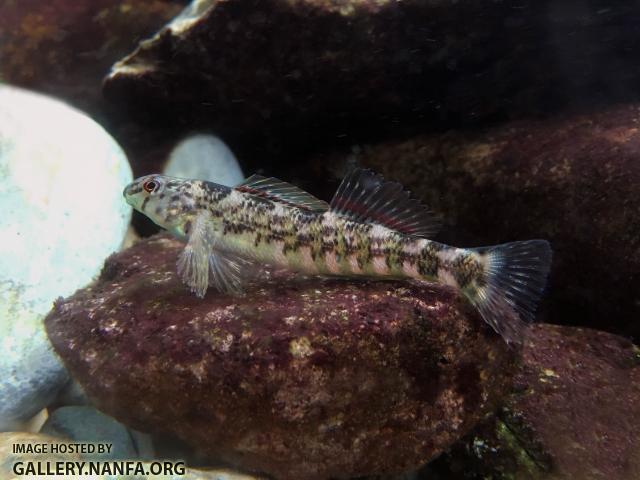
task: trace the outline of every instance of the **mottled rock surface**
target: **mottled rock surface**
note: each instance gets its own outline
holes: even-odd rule
[[[461,479],[479,478],[538,480],[601,479],[632,480],[640,478],[640,374],[640,349],[621,337],[592,330],[537,324],[523,350],[523,369],[515,378],[516,392],[510,396],[498,417],[486,423],[432,466],[435,471],[440,470],[444,478]]]
[[[451,445],[493,408],[509,382],[512,351],[448,288],[404,282],[357,282],[334,279],[294,279],[278,272],[249,287],[245,296],[237,299],[210,291],[203,301],[188,293],[175,274],[175,261],[182,244],[163,236],[148,239],[107,260],[99,283],[57,303],[45,322],[53,345],[97,407],[136,430],[175,434],[212,457],[282,478],[322,478],[408,471],[416,468]]]
[[[630,18],[637,18],[640,8],[634,2],[577,2],[561,5],[550,0],[513,4],[509,2],[482,1],[472,2],[405,0],[347,0],[336,2],[321,0],[265,0],[261,2],[197,0],[184,13],[116,65],[105,83],[105,95],[146,121],[155,122],[160,117],[181,126],[214,127],[241,157],[255,157],[263,167],[269,157],[280,160],[289,152],[292,160],[311,145],[326,145],[350,138],[374,138],[399,132],[413,123],[426,123],[432,126],[544,113],[569,106],[581,106],[638,98],[640,72],[636,49],[640,35]]]
[[[523,121],[475,132],[453,131],[442,134],[424,135],[362,147],[356,151],[318,156],[312,163],[316,166],[309,171],[316,177],[327,177],[327,170],[343,165],[348,160],[358,162],[402,184],[443,217],[446,227],[438,239],[458,246],[478,246],[532,238],[543,238],[550,241],[554,254],[549,286],[543,304],[549,321],[594,327],[640,338],[640,168],[640,105],[616,107],[604,112],[565,116],[545,121]]]

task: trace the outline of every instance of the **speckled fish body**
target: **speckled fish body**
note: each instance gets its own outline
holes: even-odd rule
[[[437,279],[438,265],[449,265],[448,259],[456,256],[457,250],[438,243],[401,234],[379,225],[353,222],[330,211],[322,213],[312,212],[268,201],[256,200],[247,194],[232,192],[226,200],[221,203],[220,232],[221,236],[220,247],[246,256],[267,264],[271,264],[310,274],[380,277],[405,277]],[[458,275],[447,266],[447,272]],[[443,272],[443,279],[449,278]]]
[[[253,176],[235,189],[199,180],[188,180],[152,175],[140,178],[126,188],[124,194],[131,205],[188,243],[178,262],[178,272],[197,295],[203,296],[210,283],[222,291],[240,292],[245,272],[262,264],[274,265],[307,274],[356,277],[403,278],[440,282],[460,290],[479,310],[485,320],[508,341],[521,341],[523,322],[532,319],[548,273],[551,253],[547,242],[542,240],[509,243],[492,247],[465,249],[447,246],[429,239],[437,230],[437,220],[398,186],[368,171],[356,169],[346,177],[330,205],[293,186],[272,178]]]

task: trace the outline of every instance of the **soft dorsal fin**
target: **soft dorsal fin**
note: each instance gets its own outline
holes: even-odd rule
[[[236,190],[294,206],[303,209],[315,212],[323,212],[329,210],[329,205],[325,202],[315,197],[301,189],[293,185],[272,177],[269,178],[254,174],[235,188]]]
[[[437,233],[440,223],[438,219],[415,199],[410,198],[409,192],[405,191],[399,183],[385,181],[383,177],[365,169],[355,168],[343,179],[330,204],[331,210],[354,221],[376,223],[405,234],[422,237],[431,237]]]

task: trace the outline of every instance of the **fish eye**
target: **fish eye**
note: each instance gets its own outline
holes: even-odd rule
[[[148,180],[143,184],[143,188],[146,192],[151,193],[157,189],[158,188],[158,184],[156,181],[152,180]]]

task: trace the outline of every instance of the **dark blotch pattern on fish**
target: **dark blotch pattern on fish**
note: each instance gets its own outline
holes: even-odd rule
[[[451,272],[459,286],[463,289],[468,287],[475,281],[484,276],[484,269],[478,260],[470,253],[460,253],[451,264]]]
[[[430,242],[422,249],[418,258],[418,270],[420,274],[428,278],[436,278],[440,267],[440,262],[438,254],[442,249],[442,245],[434,242]]]

